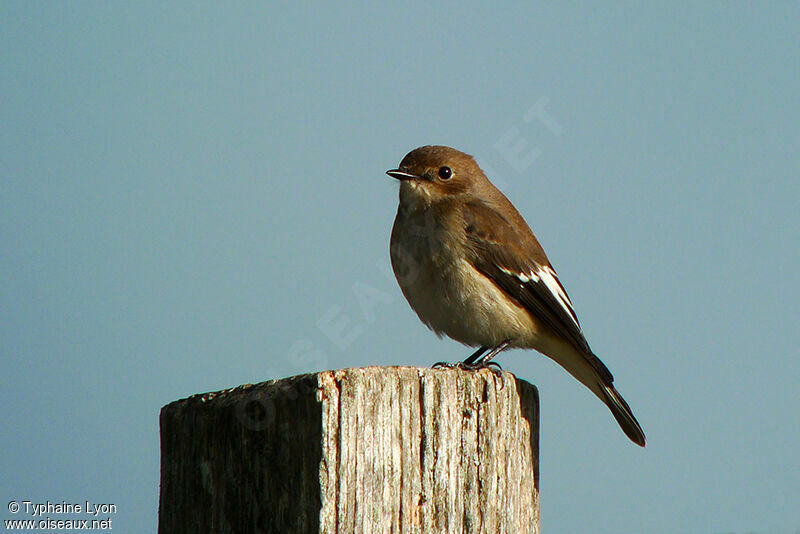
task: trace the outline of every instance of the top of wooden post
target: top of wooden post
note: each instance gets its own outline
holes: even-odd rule
[[[402,367],[366,367],[303,375],[189,397],[166,405],[161,411],[162,473],[158,532],[317,532],[324,533],[379,532],[438,532],[515,533],[538,532],[538,395],[535,387],[507,373]]]

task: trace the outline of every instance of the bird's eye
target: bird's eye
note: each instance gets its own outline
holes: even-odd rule
[[[443,180],[449,180],[452,176],[452,171],[450,167],[444,166],[439,169],[438,173],[439,177]]]

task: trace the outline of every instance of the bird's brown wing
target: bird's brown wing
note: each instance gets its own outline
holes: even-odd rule
[[[609,384],[614,380],[611,372],[592,351],[583,334],[571,302],[567,294],[537,241],[527,227],[518,230],[498,211],[481,201],[473,201],[465,204],[463,211],[464,228],[466,235],[468,261],[478,270],[536,318],[579,350],[604,381]]]

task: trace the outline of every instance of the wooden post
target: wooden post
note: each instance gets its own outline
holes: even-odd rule
[[[489,370],[471,371],[401,367],[369,367],[309,374],[190,397],[165,406],[161,412],[161,488],[159,510],[159,534],[212,533],[312,533],[332,534],[369,533],[538,533],[538,394],[535,387],[504,372],[501,378]]]

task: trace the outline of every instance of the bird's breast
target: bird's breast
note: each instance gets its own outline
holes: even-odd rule
[[[445,335],[470,346],[493,346],[512,338],[523,345],[529,345],[538,330],[530,315],[467,261],[464,250],[462,228],[457,224],[449,224],[437,217],[433,210],[406,210],[400,209],[394,223],[390,247],[391,263],[402,292],[421,320],[439,335]]]

